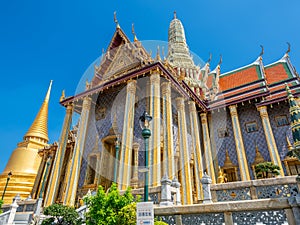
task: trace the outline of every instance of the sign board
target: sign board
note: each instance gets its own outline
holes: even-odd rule
[[[137,204],[137,208],[136,206],[137,212],[136,211],[137,218],[137,225],[154,225],[154,215],[153,202],[140,202],[138,203]]]

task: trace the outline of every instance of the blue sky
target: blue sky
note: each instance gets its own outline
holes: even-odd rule
[[[300,72],[300,27],[299,22],[300,0],[290,0],[286,2],[279,0],[267,1],[251,0],[217,0],[201,1],[159,0],[145,1],[141,0],[121,1],[102,1],[54,0],[50,1],[34,0],[0,1],[0,74],[1,78],[0,91],[2,98],[0,116],[0,149],[1,153],[0,162],[0,173],[4,168],[9,156],[30,126],[43,101],[50,79],[54,80],[49,109],[49,136],[51,142],[58,140],[65,110],[58,103],[62,90],[66,88],[66,95],[73,95],[79,80],[84,72],[93,61],[101,55],[102,48],[106,48],[114,32],[113,12],[116,11],[121,27],[132,40],[131,23],[135,23],[135,30],[140,40],[158,40],[167,41],[167,35],[169,23],[173,17],[173,11],[177,10],[177,16],[184,25],[188,44],[191,50],[206,60],[211,52],[213,54],[212,67],[216,65],[219,59],[219,54],[223,55],[222,73],[252,63],[258,56],[260,52],[260,43],[265,47],[264,63],[267,64],[275,61],[282,57],[287,48],[287,41],[291,43],[292,50],[290,56],[293,64]]]

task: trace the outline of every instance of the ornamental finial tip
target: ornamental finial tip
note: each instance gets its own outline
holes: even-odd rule
[[[211,61],[212,57],[212,53],[211,52],[209,58],[206,63],[209,64]]]
[[[260,56],[261,58],[264,53],[264,49],[263,45],[260,45],[261,49],[261,52],[259,56]]]
[[[289,42],[287,42],[288,48],[286,52],[286,56],[291,50],[291,46]]]
[[[222,55],[221,53],[220,58],[218,65],[220,66],[222,63]]]
[[[114,21],[116,24],[117,28],[120,28],[119,23],[117,19],[116,11],[114,11]]]
[[[134,27],[134,23],[132,23],[132,33],[134,36],[134,41],[137,41],[137,39]]]
[[[174,13],[174,19],[177,19],[177,14],[175,10]]]

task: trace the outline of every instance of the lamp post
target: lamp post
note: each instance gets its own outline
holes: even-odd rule
[[[49,156],[46,164],[46,168],[45,173],[43,179],[42,185],[40,191],[39,198],[42,198],[43,196],[44,189],[45,187],[45,182],[48,174],[49,164],[50,166],[50,161],[52,157],[50,156]]]
[[[11,170],[8,174],[6,184],[2,195],[2,199],[3,201],[4,197],[8,184],[10,179],[12,175],[12,174]]]
[[[149,161],[148,156],[148,152],[149,138],[151,135],[151,131],[149,128],[150,122],[152,119],[152,117],[145,111],[141,117],[139,118],[140,122],[140,125],[142,129],[142,135],[144,139],[145,145],[145,167],[144,186],[144,202],[147,202],[149,193],[148,194],[148,189],[149,183],[148,185],[149,179],[149,170],[148,166]]]
[[[119,158],[120,142],[120,135],[118,135],[120,134],[116,135],[115,144],[115,150],[116,154],[114,168],[114,183],[117,183],[117,174],[118,164]]]

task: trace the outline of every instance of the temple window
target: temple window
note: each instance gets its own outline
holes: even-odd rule
[[[219,128],[218,131],[218,137],[220,138],[224,138],[229,136],[228,129],[226,128]]]
[[[286,115],[279,115],[281,116],[277,116],[275,117],[276,125],[279,126],[284,126],[289,125],[289,123]]]
[[[258,127],[256,121],[252,122],[249,122],[245,124],[245,126],[247,133],[250,133],[258,131]]]

